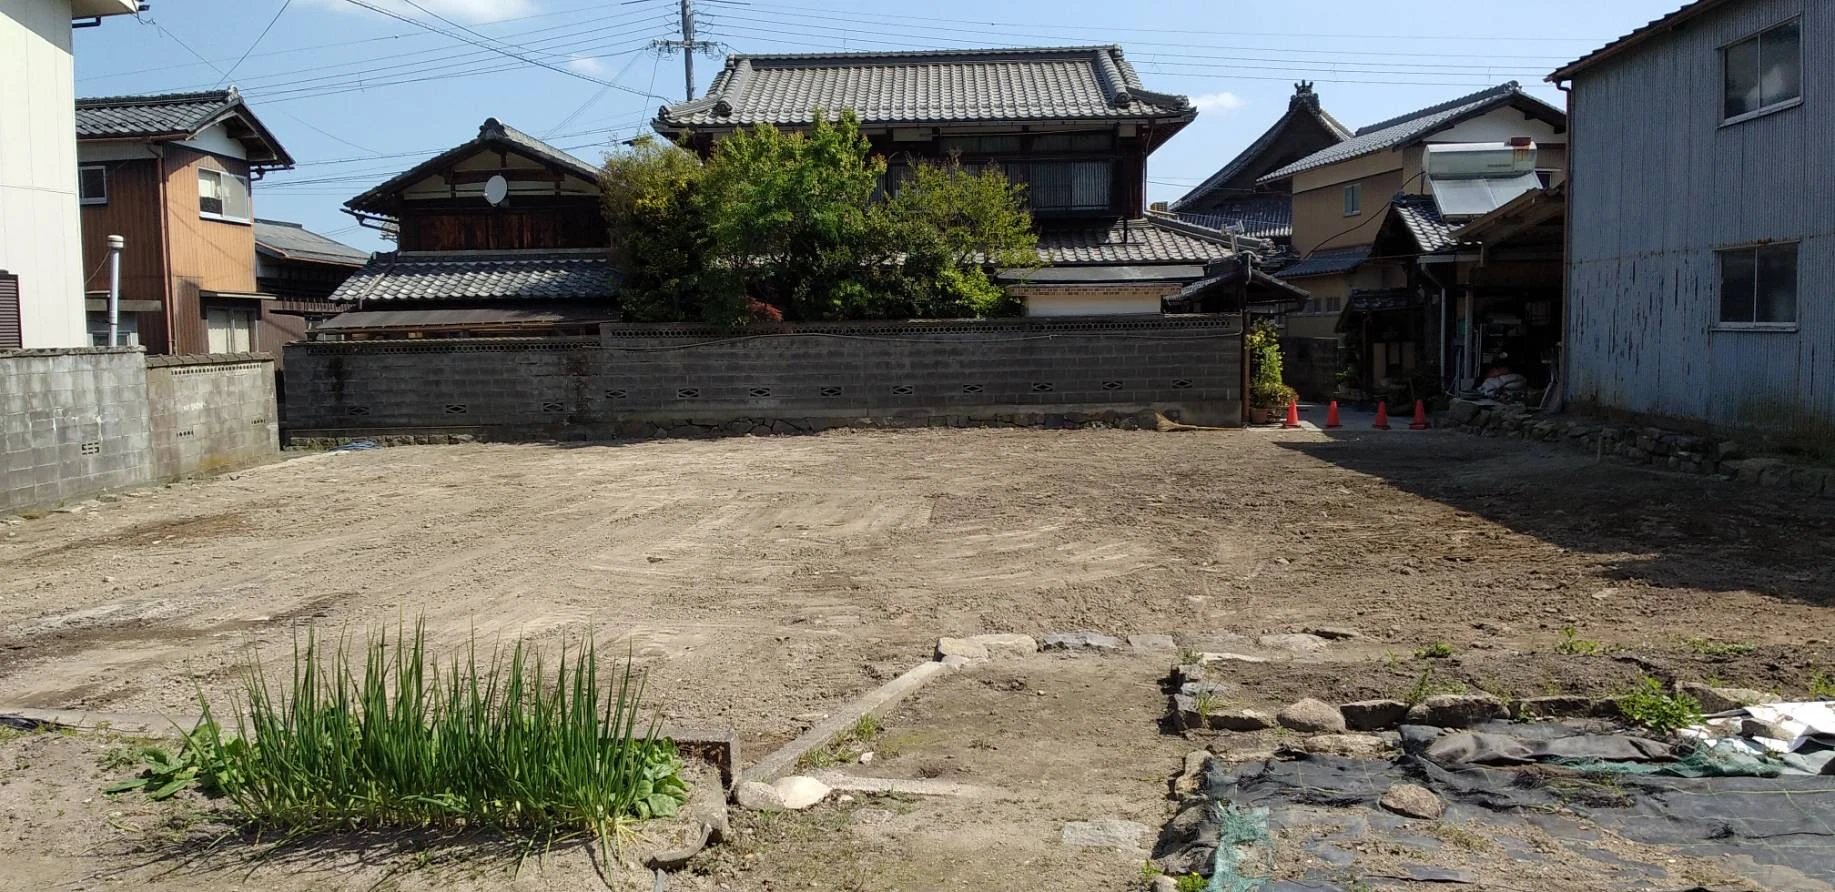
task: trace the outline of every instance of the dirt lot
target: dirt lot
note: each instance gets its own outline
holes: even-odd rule
[[[585,446],[451,446],[312,455],[0,529],[0,705],[190,713],[197,689],[221,700],[250,651],[281,660],[304,622],[332,632],[425,617],[438,642],[455,645],[469,633],[556,639],[590,630],[651,669],[651,694],[676,724],[738,730],[754,759],[850,698],[926,658],[937,636],[986,632],[1174,633],[1185,644],[1326,625],[1353,626],[1366,636],[1293,664],[1250,670],[1243,681],[1271,706],[1303,694],[1330,700],[1397,693],[1419,678],[1418,646],[1445,641],[1455,656],[1433,662],[1440,679],[1505,693],[1614,692],[1647,672],[1804,694],[1817,672],[1835,673],[1829,606],[1835,597],[1835,503],[1608,464],[1531,445],[1440,434],[1030,432],[965,430]],[[878,853],[875,869],[847,882],[858,888],[1032,888],[1042,866],[1061,889],[1119,889],[1138,876],[1138,860],[1067,853],[1054,842],[1061,821],[1116,814],[1151,824],[1163,817],[1165,781],[1190,743],[1159,732],[1161,660],[1132,660],[1076,682],[1130,678],[1094,694],[1026,677],[1047,694],[1021,723],[996,723],[982,783],[1023,793],[1004,807],[904,803],[843,835],[819,823],[851,820],[840,810],[752,831],[708,879],[738,888],[848,887],[808,876],[799,831],[845,853]],[[75,799],[91,782],[46,786],[42,765],[95,759],[101,743],[35,739],[0,742],[0,854],[39,864],[0,887],[148,882],[153,873],[120,854],[119,803]],[[1614,652],[1587,658],[1553,653],[1564,627]],[[924,698],[977,684],[962,677]]]

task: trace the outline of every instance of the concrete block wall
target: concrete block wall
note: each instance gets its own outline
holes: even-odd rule
[[[0,351],[0,510],[49,505],[98,492],[146,483],[154,477],[147,403],[146,370],[139,348],[73,348]]]
[[[263,354],[231,354],[147,357],[146,364],[147,407],[153,447],[153,474],[159,480],[212,472],[259,462],[279,451],[279,434],[273,357]]]
[[[1234,425],[1240,420],[1240,338],[1235,317],[1194,316],[997,320],[758,326],[739,332],[691,326],[606,325],[600,338],[301,343],[287,346],[288,435],[297,440],[378,435],[481,435],[498,438],[632,436],[689,427],[751,430],[770,420],[785,420],[789,429],[806,430],[846,423],[1014,423],[1016,419],[1111,417],[1150,409],[1195,424]]]

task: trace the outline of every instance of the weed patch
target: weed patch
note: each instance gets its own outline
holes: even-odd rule
[[[1556,653],[1566,655],[1594,655],[1600,653],[1603,649],[1600,642],[1579,637],[1576,627],[1570,625],[1565,627],[1561,631],[1561,638],[1554,648]]]
[[[1809,692],[1812,698],[1820,700],[1835,700],[1835,677],[1826,672],[1818,671],[1811,678],[1808,683]]]
[[[1428,666],[1410,687],[1398,695],[1399,699],[1411,706],[1419,704],[1436,695],[1465,693],[1467,689],[1463,684],[1456,682],[1446,682],[1438,679],[1433,668]]]
[[[1668,693],[1660,682],[1647,676],[1642,678],[1632,691],[1619,697],[1617,701],[1620,711],[1628,720],[1658,733],[1665,734],[1700,723],[1702,716],[1700,703],[1688,695]]]
[[[1726,658],[1749,655],[1756,650],[1756,645],[1748,642],[1722,642],[1704,638],[1687,638],[1684,643],[1694,652],[1702,656],[1713,658]]]
[[[1414,653],[1415,659],[1441,659],[1450,658],[1455,653],[1452,645],[1441,640],[1419,648]]]

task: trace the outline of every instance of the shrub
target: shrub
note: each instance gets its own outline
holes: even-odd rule
[[[1702,719],[1700,703],[1688,695],[1668,693],[1660,682],[1647,676],[1642,678],[1632,691],[1618,698],[1619,709],[1626,718],[1637,724],[1661,734],[1670,734],[1677,730],[1698,724]]]
[[[1252,405],[1261,408],[1284,407],[1298,397],[1294,390],[1284,383],[1283,360],[1279,343],[1280,331],[1274,323],[1265,320],[1252,325],[1246,336],[1247,359],[1250,363],[1250,397]]]
[[[411,636],[374,632],[361,656],[341,645],[327,659],[311,631],[295,648],[290,676],[273,685],[259,663],[249,669],[233,735],[224,733],[208,707],[177,758],[159,752],[142,778],[115,785],[113,791],[155,784],[153,796],[168,795],[194,780],[210,793],[227,797],[252,825],[296,836],[310,832],[404,827],[481,828],[547,838],[589,833],[605,844],[620,821],[672,815],[688,795],[673,742],[656,737],[657,721],[640,722],[643,682],[627,664],[608,691],[601,688],[600,664],[590,639],[570,657],[564,645],[551,679],[540,655],[520,643],[480,664],[474,643],[443,672],[427,660],[424,626],[417,625]]]

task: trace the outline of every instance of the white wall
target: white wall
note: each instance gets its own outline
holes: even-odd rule
[[[1451,128],[1434,134],[1427,141],[1431,143],[1469,143],[1502,142],[1516,136],[1530,136],[1539,145],[1566,144],[1566,135],[1557,133],[1552,125],[1538,119],[1525,119],[1523,112],[1507,106],[1458,124]]]
[[[1022,286],[1015,292],[1025,299],[1027,315],[1041,317],[1103,315],[1161,314],[1162,310],[1162,296],[1178,289],[1159,286],[1127,288],[1089,287],[1029,288]]]
[[[87,346],[77,179],[70,0],[0,0],[0,268],[20,277],[23,344],[27,347]]]

